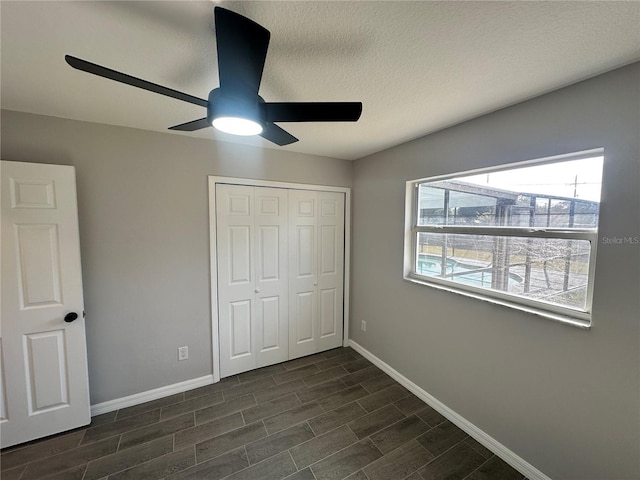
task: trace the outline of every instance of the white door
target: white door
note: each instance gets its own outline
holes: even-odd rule
[[[220,350],[220,373],[223,377],[288,360],[288,320],[287,301],[288,289],[286,255],[287,243],[287,191],[282,189],[220,184],[216,186],[216,230],[218,277],[218,307]]]
[[[288,360],[288,305],[287,230],[287,191],[282,189],[254,187],[254,195],[255,215],[254,219],[255,257],[256,327],[256,340],[257,368]]]
[[[323,351],[341,346],[343,342],[344,276],[344,243],[345,239],[344,224],[344,194],[331,192],[318,192],[319,209],[318,224],[319,225],[318,252],[318,315],[319,319],[317,351]]]
[[[300,190],[291,190],[289,194],[289,224],[291,247],[289,251],[290,275],[289,322],[289,358],[296,358],[332,348],[342,346],[344,286],[344,194],[335,192],[323,192]]]
[[[0,341],[2,364],[0,371],[0,430],[1,446],[5,447],[85,425],[90,422],[90,412],[85,334],[75,179],[74,167],[2,161],[0,177],[1,213],[1,322]]]

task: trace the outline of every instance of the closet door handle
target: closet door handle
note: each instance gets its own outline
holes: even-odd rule
[[[314,286],[318,286],[318,282],[316,282],[318,281],[314,282]]]
[[[256,288],[255,291],[255,293],[260,293],[260,289],[258,288]]]

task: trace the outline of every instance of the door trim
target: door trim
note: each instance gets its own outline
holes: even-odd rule
[[[211,309],[212,343],[213,377],[214,383],[220,381],[220,350],[218,329],[219,325],[218,310],[217,258],[216,227],[216,205],[215,190],[216,184],[227,184],[249,186],[332,192],[340,192],[345,194],[345,218],[344,279],[343,347],[349,346],[350,277],[351,221],[351,187],[342,187],[282,182],[215,176],[208,176],[209,207],[210,264],[210,291]]]

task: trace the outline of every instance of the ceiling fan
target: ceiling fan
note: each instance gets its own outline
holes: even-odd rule
[[[215,7],[214,11],[220,87],[210,91],[208,100],[203,99],[168,88],[77,58],[69,55],[65,55],[66,62],[74,68],[106,78],[207,108],[207,117],[170,127],[169,130],[194,131],[212,126],[224,132],[240,135],[258,135],[280,146],[295,143],[298,139],[275,124],[275,122],[319,122],[358,121],[362,111],[362,102],[266,102],[258,94],[271,33],[259,24],[241,15],[220,7]]]

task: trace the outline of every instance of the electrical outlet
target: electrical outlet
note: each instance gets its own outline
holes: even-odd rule
[[[188,359],[188,346],[183,346],[178,348],[178,360],[180,361]]]
[[[361,322],[361,329],[362,331],[366,331],[366,322],[367,321],[363,320]]]

